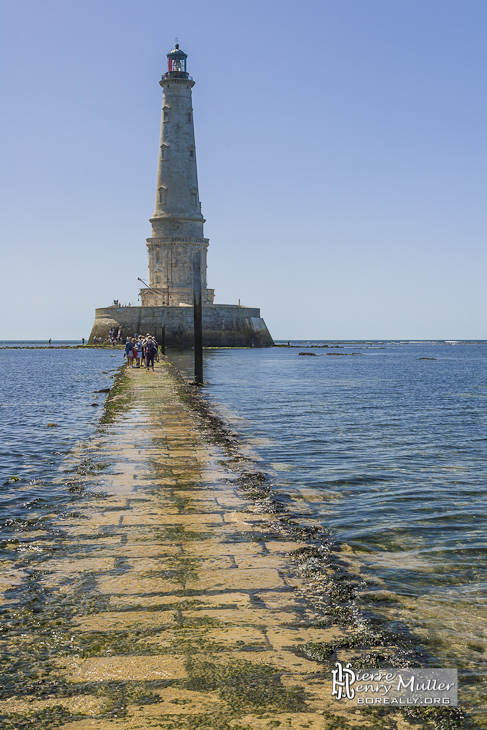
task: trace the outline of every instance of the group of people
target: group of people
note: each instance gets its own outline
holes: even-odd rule
[[[144,337],[136,334],[134,338],[128,337],[125,345],[124,356],[127,360],[127,367],[141,368],[144,364],[148,372],[151,368],[154,372],[154,360],[159,361],[158,348],[158,344],[154,337],[148,334]]]
[[[120,343],[122,342],[121,331],[122,331],[120,326],[117,331],[117,329],[116,328],[112,328],[109,333],[107,340],[109,340],[112,345],[115,345],[116,343]]]
[[[108,343],[108,342],[113,346],[122,343],[122,327],[117,328],[112,328],[105,339],[101,337],[93,337],[93,344],[102,344],[103,342]]]

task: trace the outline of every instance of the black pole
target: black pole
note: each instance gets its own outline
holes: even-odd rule
[[[194,318],[194,346],[195,368],[195,381],[197,385],[203,385],[203,339],[202,316],[202,292],[201,269],[201,253],[199,250],[195,252],[193,259],[193,296]]]
[[[165,331],[166,315],[166,311],[164,307],[163,308],[162,312],[161,329],[161,342],[160,344],[161,352],[164,356],[165,354]]]

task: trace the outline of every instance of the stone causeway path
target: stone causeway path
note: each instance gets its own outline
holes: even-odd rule
[[[33,615],[28,631],[16,637],[18,652],[32,653],[33,678],[26,673],[22,689],[0,703],[0,713],[7,728],[62,728],[66,730],[147,730],[151,728],[217,729],[300,728],[327,730],[352,727],[393,727],[368,723],[361,714],[340,709],[331,697],[331,679],[320,663],[301,656],[296,647],[307,642],[331,641],[339,629],[319,626],[320,616],[300,593],[303,580],[294,571],[288,554],[305,543],[266,536],[266,527],[276,516],[249,511],[249,501],[239,491],[237,481],[247,466],[244,458],[238,467],[202,426],[202,417],[186,401],[167,361],[159,363],[154,374],[132,369],[125,372],[125,386],[108,401],[104,427],[90,445],[91,456],[77,478],[86,489],[72,512],[59,518],[59,532],[51,552],[39,567],[35,586],[43,602],[42,621]]]

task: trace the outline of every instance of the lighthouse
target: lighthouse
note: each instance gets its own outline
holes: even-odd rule
[[[192,90],[195,84],[187,69],[187,55],[177,45],[167,55],[167,68],[159,83],[162,88],[162,107],[160,137],[157,152],[157,178],[154,211],[150,220],[152,229],[150,238],[146,239],[149,263],[149,285],[140,290],[141,306],[121,305],[118,298],[113,300],[113,305],[95,309],[95,320],[89,341],[93,343],[94,338],[105,340],[112,329],[120,332],[123,339],[136,333],[151,333],[168,347],[191,348],[194,344],[193,290],[199,288],[194,280],[193,262],[199,252],[201,264],[203,347],[268,347],[274,344],[265,322],[260,315],[260,309],[239,304],[214,304],[214,290],[207,287],[207,253],[209,242],[204,236],[204,222],[199,195],[192,97]]]
[[[152,233],[147,242],[149,261],[149,287],[141,290],[140,295],[143,306],[168,306],[191,305],[193,301],[193,256],[198,249],[201,253],[202,289],[202,304],[213,304],[214,291],[207,288],[206,278],[208,241],[203,232],[204,221],[199,197],[192,99],[192,89],[195,83],[187,71],[187,56],[176,43],[175,49],[167,54],[168,63],[167,70],[159,82],[163,92],[155,208],[151,219]]]

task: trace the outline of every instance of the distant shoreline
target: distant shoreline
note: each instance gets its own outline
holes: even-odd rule
[[[122,345],[115,346],[111,345],[84,345],[80,344],[78,345],[24,345],[0,346],[0,350],[40,350],[45,349],[49,350],[70,349],[123,349]]]

